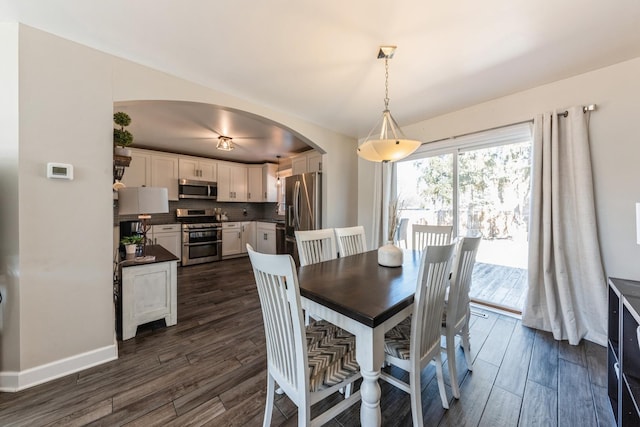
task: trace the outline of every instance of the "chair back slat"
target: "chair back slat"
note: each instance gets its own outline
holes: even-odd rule
[[[482,236],[477,237],[465,237],[458,243],[450,286],[447,308],[447,323],[455,325],[464,319],[469,308],[469,296],[474,264]]]
[[[339,255],[342,257],[358,254],[366,251],[366,244],[365,231],[363,226],[353,226],[355,227],[337,228],[335,230]]]
[[[296,240],[297,244],[299,257],[301,266],[317,263],[337,258],[337,252],[335,236],[333,229],[322,229],[320,230],[295,231]]]
[[[453,226],[438,226],[417,224],[413,224],[412,229],[412,241],[413,249],[418,250],[423,250],[426,246],[445,245],[449,245],[451,242]]]
[[[262,311],[265,331],[267,354],[267,362],[278,384],[288,391],[305,393],[308,388],[308,371],[306,337],[301,306],[299,288],[294,261],[290,255],[272,255],[255,252],[251,246],[246,245],[253,269]]]
[[[419,360],[431,353],[434,348],[440,346],[441,326],[447,282],[451,271],[451,266],[455,245],[435,245],[427,246],[423,252],[422,259],[414,302],[414,309],[411,330],[411,358],[415,357]]]

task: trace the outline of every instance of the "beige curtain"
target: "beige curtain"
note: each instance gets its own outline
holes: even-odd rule
[[[597,233],[588,132],[589,114],[583,113],[582,107],[571,107],[566,118],[553,112],[540,115],[534,119],[533,167],[529,245],[529,287],[524,309],[522,323],[527,326],[552,332],[556,340],[568,340],[570,344],[577,345],[583,338],[606,346],[606,326],[607,292]]]

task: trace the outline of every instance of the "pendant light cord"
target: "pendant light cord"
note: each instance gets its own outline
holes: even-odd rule
[[[388,94],[388,74],[389,76],[388,67],[388,59],[385,58],[385,97],[384,101],[385,105],[385,110],[388,110],[389,99]]]

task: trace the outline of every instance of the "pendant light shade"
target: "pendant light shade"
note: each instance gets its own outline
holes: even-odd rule
[[[392,116],[388,106],[389,101],[388,94],[388,60],[393,57],[395,50],[395,46],[381,46],[378,54],[378,58],[385,59],[385,108],[381,119],[376,127],[374,127],[365,140],[357,149],[357,155],[366,160],[374,162],[383,162],[396,161],[404,158],[410,155],[421,145],[420,141],[408,139],[401,130]]]

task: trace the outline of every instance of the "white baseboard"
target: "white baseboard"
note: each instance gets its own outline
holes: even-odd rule
[[[0,373],[0,392],[15,392],[50,381],[82,370],[114,360],[118,358],[118,354],[117,343],[114,344],[43,365],[17,372],[6,371]]]

